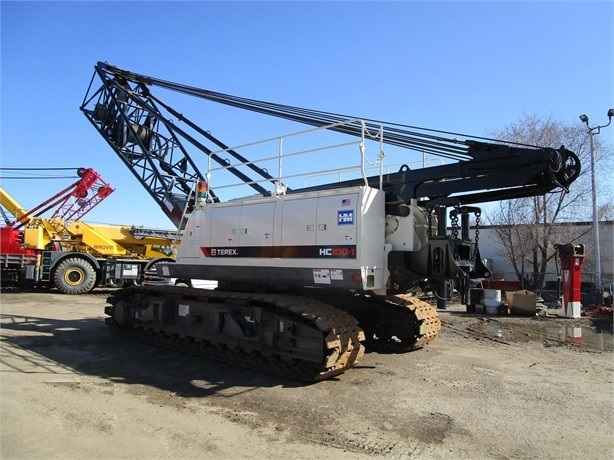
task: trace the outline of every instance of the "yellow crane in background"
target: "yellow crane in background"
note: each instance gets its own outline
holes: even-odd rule
[[[4,188],[0,187],[0,205],[14,216],[15,220],[0,228],[1,236],[0,257],[2,286],[38,286],[54,287],[65,294],[80,294],[88,292],[97,286],[121,286],[127,283],[140,283],[145,275],[157,262],[174,260],[174,248],[178,241],[179,233],[175,230],[146,229],[141,227],[120,225],[94,224],[84,222],[79,219],[112,193],[113,189],[92,169],[80,168],[77,172],[80,179],[30,211],[26,211]],[[49,219],[41,215],[54,208],[55,212]]]

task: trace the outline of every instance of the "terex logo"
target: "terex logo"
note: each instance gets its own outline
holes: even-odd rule
[[[210,251],[210,256],[213,257],[239,256],[239,253],[238,248],[211,248]]]

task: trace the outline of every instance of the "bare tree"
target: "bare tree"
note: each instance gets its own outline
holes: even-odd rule
[[[570,233],[572,227],[556,225],[561,222],[586,221],[591,220],[591,186],[589,170],[590,158],[588,138],[586,130],[580,123],[569,125],[549,118],[545,119],[535,115],[524,115],[519,121],[490,134],[494,138],[531,145],[557,148],[562,145],[576,153],[581,160],[582,171],[579,177],[568,192],[561,190],[544,195],[500,202],[498,208],[488,213],[487,219],[494,228],[499,240],[500,247],[511,263],[516,275],[527,289],[538,289],[543,287],[549,261],[556,256],[554,244],[576,242],[580,235]],[[611,147],[605,145],[596,137],[594,141],[596,164],[600,170],[611,171],[612,165]],[[611,215],[612,211],[612,191],[610,181],[602,180],[598,184],[602,202],[606,203],[600,209],[603,216]]]

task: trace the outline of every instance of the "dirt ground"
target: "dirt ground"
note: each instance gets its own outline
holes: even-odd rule
[[[361,459],[365,458],[416,459],[478,458],[493,459],[614,459],[614,366],[611,333],[603,332],[588,319],[493,317],[468,315],[460,304],[440,313],[444,326],[439,339],[422,350],[401,354],[367,353],[359,366],[335,379],[309,385],[241,369],[121,339],[109,333],[104,323],[105,295],[66,296],[55,293],[6,292],[1,294],[1,458],[6,459],[46,458],[77,459],[165,458],[250,459],[284,458],[299,459]]]

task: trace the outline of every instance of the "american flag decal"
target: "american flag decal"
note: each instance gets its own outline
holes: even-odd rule
[[[351,199],[342,199],[342,201],[341,205],[344,206],[350,206],[351,204]]]

